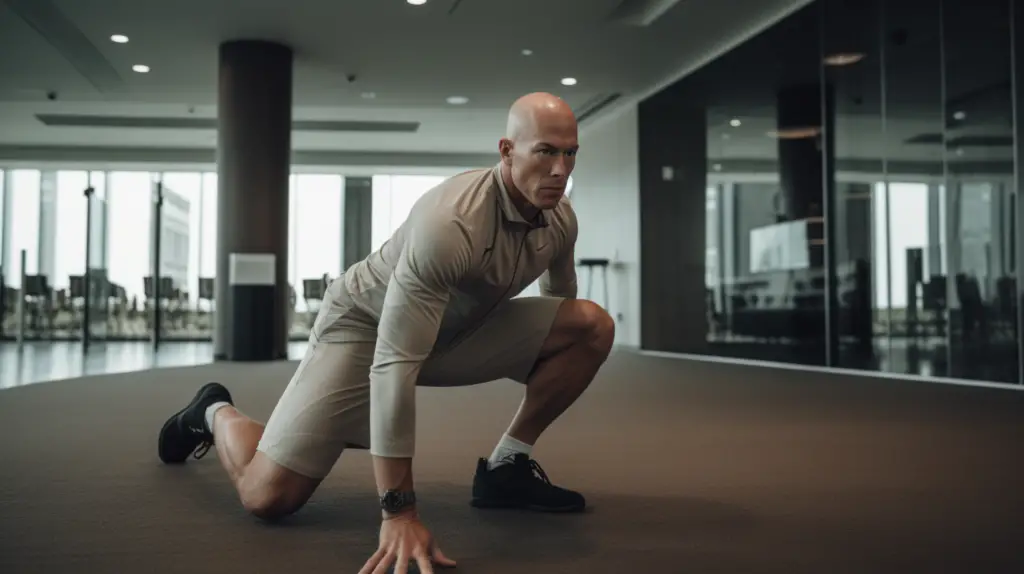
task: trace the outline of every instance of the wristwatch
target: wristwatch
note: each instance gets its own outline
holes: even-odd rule
[[[416,501],[415,491],[408,491],[388,490],[380,498],[381,509],[385,512],[391,514],[396,514],[409,507],[414,505]]]

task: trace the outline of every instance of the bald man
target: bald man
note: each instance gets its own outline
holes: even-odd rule
[[[234,409],[229,391],[216,382],[203,386],[189,405],[168,420],[160,433],[159,455],[166,463],[183,463],[191,453],[201,457],[213,444],[246,509],[261,518],[275,519],[297,511],[309,498],[346,448],[368,449],[372,455],[382,514],[381,549],[368,563],[367,573],[389,561],[423,560],[420,571],[429,572],[429,561],[448,564],[417,517],[412,465],[416,443],[416,386],[468,386],[506,378],[525,384],[525,397],[490,457],[478,459],[470,503],[477,508],[516,508],[557,512],[582,511],[586,502],[581,494],[552,485],[530,454],[539,437],[585,390],[609,354],[614,336],[614,320],[598,305],[578,299],[573,247],[577,237],[577,218],[564,196],[578,148],[577,123],[570,106],[552,94],[536,93],[519,98],[510,108],[506,133],[499,143],[500,161],[495,167],[466,172],[447,179],[418,200],[407,219],[383,246],[333,281],[312,330],[308,349],[265,427]],[[542,296],[513,298],[538,279]],[[418,424],[445,425],[436,415]]]

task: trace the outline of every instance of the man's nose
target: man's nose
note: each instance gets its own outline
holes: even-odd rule
[[[562,177],[566,177],[569,172],[568,159],[565,155],[561,155],[553,162],[550,174],[553,176]]]

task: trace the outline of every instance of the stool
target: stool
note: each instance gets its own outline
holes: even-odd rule
[[[602,271],[603,287],[603,294],[604,304],[601,305],[607,310],[609,296],[608,291],[607,270],[610,263],[610,259],[594,258],[581,259],[579,263],[580,266],[588,269],[588,274],[586,299],[591,299],[591,295],[593,284],[594,269],[598,268]]]

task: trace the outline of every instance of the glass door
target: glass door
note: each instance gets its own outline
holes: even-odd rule
[[[107,254],[107,217],[106,178],[103,172],[92,172],[85,194],[87,199],[86,250],[86,298],[83,340],[83,349],[88,350],[90,344],[105,341],[108,336],[108,322],[110,318],[110,303],[112,294],[108,277]]]

